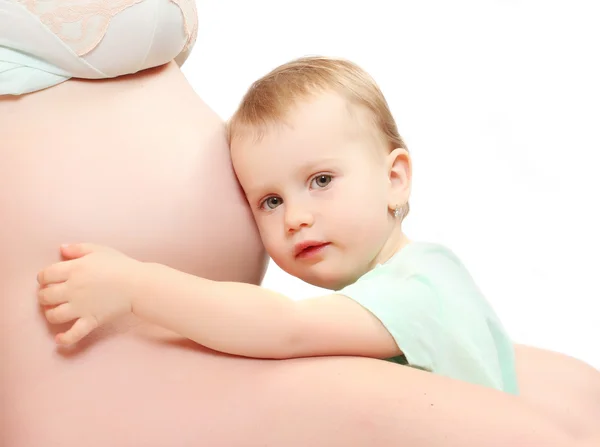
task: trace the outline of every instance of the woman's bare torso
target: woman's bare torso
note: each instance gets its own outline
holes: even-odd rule
[[[247,364],[255,371],[259,364],[208,355],[201,356],[187,345],[172,347],[179,342],[172,335],[130,319],[100,332],[77,353],[63,353],[55,350],[53,329],[45,324],[36,302],[36,272],[45,265],[58,260],[58,245],[66,241],[92,241],[115,246],[136,257],[161,262],[186,271],[211,278],[260,283],[267,260],[248,209],[231,169],[223,123],[195,94],[177,67],[170,65],[113,81],[72,81],[29,96],[0,100],[1,145],[0,152],[0,244],[3,248],[0,258],[0,358],[2,362],[2,433],[11,447],[42,445],[43,440],[52,439],[51,445],[69,446],[105,431],[119,433],[127,442],[113,443],[117,435],[107,435],[104,445],[169,445],[166,437],[183,424],[164,420],[165,413],[147,411],[156,401],[165,408],[197,405],[196,399],[219,401],[226,390],[221,386],[200,386],[203,395],[193,396],[205,377],[222,384],[233,382]],[[162,443],[153,431],[152,444],[138,430],[156,424],[166,427]],[[172,418],[181,419],[181,413],[174,413]],[[159,414],[163,420],[152,419]]]
[[[114,246],[133,256],[167,264],[189,272],[214,278],[258,283],[263,275],[266,259],[249,212],[230,168],[222,121],[196,96],[175,64],[111,81],[74,81],[18,99],[0,99],[0,245],[0,447],[35,447],[46,445],[101,447],[224,446],[259,445],[313,446],[387,445],[402,436],[411,445],[442,445],[433,442],[453,432],[459,437],[459,421],[448,419],[457,409],[442,403],[453,401],[448,381],[375,360],[342,358],[271,362],[228,357],[205,351],[164,331],[129,319],[99,332],[74,352],[58,352],[53,342],[54,329],[46,325],[37,305],[35,275],[40,268],[57,260],[59,243],[84,240]],[[522,373],[528,388],[543,370],[532,365]],[[534,401],[551,387],[566,386],[564,382],[549,381],[529,396]],[[533,357],[519,356],[521,365]],[[414,423],[420,417],[431,423]],[[407,379],[411,387],[399,386]]]

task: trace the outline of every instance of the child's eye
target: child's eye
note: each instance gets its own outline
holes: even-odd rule
[[[327,186],[332,180],[332,175],[323,174],[319,174],[321,175],[315,176],[311,182],[311,188],[323,188]]]
[[[280,198],[275,196],[272,196],[267,198],[262,202],[260,206],[262,209],[266,209],[271,210],[277,208],[284,201]]]

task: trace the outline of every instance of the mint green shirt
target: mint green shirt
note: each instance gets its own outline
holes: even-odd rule
[[[393,337],[404,356],[388,360],[406,364],[456,379],[497,389],[513,394],[518,394],[518,388],[515,364],[514,345],[492,307],[486,300],[465,267],[453,252],[440,245],[421,242],[411,242],[389,260],[365,274],[354,283],[337,292],[356,301],[377,317]]]

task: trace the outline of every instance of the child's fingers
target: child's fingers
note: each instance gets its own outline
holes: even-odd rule
[[[62,256],[66,259],[74,259],[79,258],[98,251],[105,251],[110,249],[99,245],[87,243],[78,243],[76,244],[65,244],[60,247]]]
[[[79,317],[70,303],[65,303],[51,309],[49,309],[44,313],[48,321],[53,324],[59,324],[66,323],[70,321],[74,320]]]
[[[37,276],[37,280],[40,286],[44,287],[50,284],[58,283],[63,282],[67,280],[71,272],[73,261],[64,261],[57,263],[53,264],[40,271]]]
[[[68,331],[64,333],[56,335],[56,340],[58,344],[65,345],[71,345],[77,343],[82,339],[89,334],[98,327],[98,323],[96,319],[92,317],[83,317],[78,319]]]
[[[38,290],[38,300],[40,304],[50,306],[55,306],[66,302],[65,293],[66,283],[61,283],[51,284],[45,287]]]

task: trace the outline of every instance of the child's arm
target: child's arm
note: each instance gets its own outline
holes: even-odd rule
[[[392,357],[400,353],[393,339],[381,323],[368,311],[358,304],[343,296],[331,295],[298,301],[294,301],[276,292],[251,284],[231,282],[217,282],[187,274],[158,264],[146,264],[145,280],[139,283],[139,289],[135,292],[132,307],[133,313],[146,320],[162,326],[212,349],[236,355],[263,358],[285,358],[326,355],[354,355],[381,358]]]
[[[114,250],[86,244],[77,244],[62,248],[62,253],[68,260],[48,267],[41,272],[38,279],[42,288],[39,294],[42,305],[57,306],[46,310],[49,322],[59,324],[77,320],[67,332],[58,336],[58,342],[66,345],[75,343],[99,326],[124,313],[131,312],[148,321],[173,331],[212,349],[241,356],[265,358],[285,358],[326,355],[350,355],[383,358],[401,354],[393,338],[375,316],[354,301],[341,295],[331,295],[299,301],[294,301],[280,294],[258,286],[242,283],[210,281],[161,265],[136,261]]]

